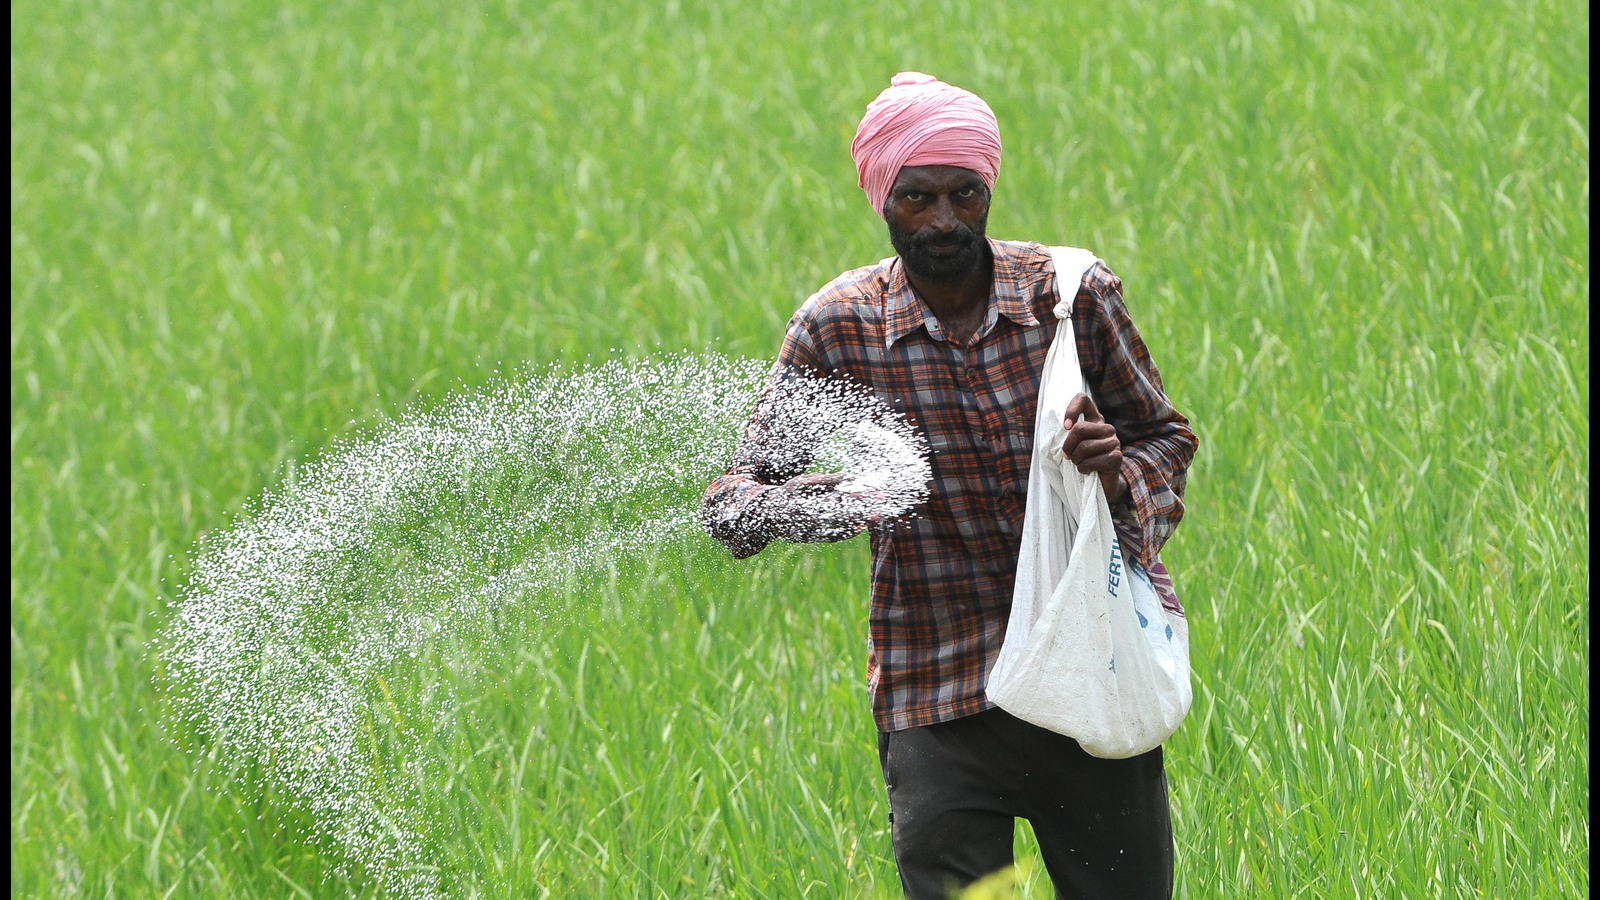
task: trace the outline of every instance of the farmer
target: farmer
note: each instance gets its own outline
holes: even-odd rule
[[[1077,284],[1057,284],[1046,246],[986,238],[986,222],[1002,156],[995,115],[978,96],[920,73],[906,72],[868,106],[851,147],[861,184],[899,256],[843,273],[807,300],[789,322],[775,371],[796,367],[865,383],[922,429],[932,448],[930,498],[907,521],[875,524],[848,512],[806,513],[805,495],[834,490],[844,477],[779,469],[763,454],[759,414],[726,474],[711,483],[702,508],[707,530],[741,559],[775,541],[839,541],[870,530],[872,567],[868,682],[889,803],[894,855],[907,896],[933,899],[1012,864],[1014,818],[1030,820],[1056,891],[1062,897],[1169,897],[1172,890],[1172,835],[1161,748],[1121,761],[1091,757],[1073,740],[1014,718],[985,699],[985,681],[1003,641],[1012,599],[1042,367],[1056,329],[1057,296],[1071,296],[1077,348],[1089,392],[1070,401],[1065,455],[1106,487],[1124,554],[1149,568],[1183,515],[1182,491],[1198,439],[1164,393],[1161,378],[1123,301],[1120,278],[1097,262]]]

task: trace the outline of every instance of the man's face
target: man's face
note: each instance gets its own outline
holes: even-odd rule
[[[981,176],[965,168],[942,166],[902,167],[886,201],[884,211],[892,244],[910,272],[934,281],[961,281],[986,260],[986,224],[991,196]]]

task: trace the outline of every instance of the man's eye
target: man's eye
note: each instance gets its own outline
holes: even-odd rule
[[[905,194],[905,199],[912,202],[922,202],[926,197],[926,193],[913,191]]]
[[[976,189],[970,187],[956,191],[956,196],[961,199],[970,199],[977,195]]]

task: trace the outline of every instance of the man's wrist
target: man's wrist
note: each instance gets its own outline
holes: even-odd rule
[[[1128,488],[1126,480],[1120,471],[1110,478],[1111,483],[1108,487],[1105,483],[1106,479],[1102,479],[1102,485],[1105,489],[1108,505],[1114,508],[1124,506],[1131,506],[1131,492]]]

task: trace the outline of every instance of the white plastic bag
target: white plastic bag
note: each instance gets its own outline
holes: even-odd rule
[[[1123,759],[1155,749],[1178,728],[1192,703],[1187,626],[1182,615],[1166,610],[1145,571],[1123,559],[1099,477],[1083,475],[1063,454],[1065,406],[1076,393],[1085,390],[1070,315],[1076,286],[1096,258],[1085,249],[1053,248],[1062,301],[1055,309],[1059,324],[1042,376],[1022,542],[1007,634],[986,686],[988,699],[1017,717],[1076,739],[1090,755]]]

